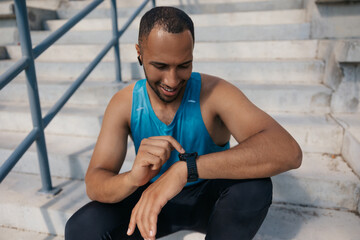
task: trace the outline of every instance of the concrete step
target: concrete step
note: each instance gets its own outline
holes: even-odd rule
[[[269,112],[316,113],[330,113],[330,106],[331,90],[323,85],[317,84],[258,84],[238,82],[233,82],[234,85],[243,91],[246,96],[255,104],[259,107]],[[90,105],[107,104],[112,96],[120,89],[124,86],[124,83],[111,83],[85,82],[72,97],[69,102],[71,104],[85,104]],[[43,104],[54,104],[68,88],[68,84],[54,84],[50,83],[39,85],[39,89],[40,99]],[[13,83],[2,90],[0,97],[1,102],[26,102],[26,85],[21,83]]]
[[[284,40],[304,40],[310,38],[310,23],[302,23],[300,24],[289,24],[267,25],[257,25],[235,26],[222,26],[220,29],[218,26],[200,27],[196,28],[196,32],[195,35],[196,41],[217,42],[248,41],[261,41]],[[112,35],[112,31],[70,31],[57,41],[57,44],[104,44],[110,41]],[[120,43],[136,43],[138,36],[138,29],[128,29],[120,39]],[[33,44],[38,44],[48,36],[52,31],[32,31],[31,34]]]
[[[173,1],[157,1],[157,6],[173,6],[181,9],[190,14],[215,13],[225,13],[253,11],[269,11],[274,10],[295,9],[299,9],[303,8],[303,0],[280,0],[260,1],[258,0],[254,1],[250,0],[246,1],[210,1],[212,2],[202,1],[188,2],[184,4],[182,2],[171,0]],[[65,4],[57,11],[59,18],[69,18],[77,13],[81,9],[88,5],[90,1],[85,1],[82,3],[76,3],[70,2]],[[109,3],[103,4],[93,11],[86,17],[90,18],[102,18],[110,16]],[[127,17],[141,4],[139,3],[128,5],[128,4],[118,7],[118,16]],[[151,8],[151,4],[148,4],[145,8],[144,12]]]
[[[229,26],[252,25],[262,25],[285,24],[293,24],[306,22],[306,13],[304,9],[293,9],[289,10],[271,11],[247,12],[219,13],[207,14],[191,14],[189,15],[194,22],[195,28],[207,26]],[[77,24],[72,30],[79,31],[111,30],[112,28],[111,18],[87,18]],[[63,25],[68,19],[59,19],[57,20],[49,20],[44,23],[47,30],[54,31]],[[138,16],[130,26],[130,28],[138,28],[141,16]],[[118,18],[118,27],[120,28],[127,22],[128,18]]]
[[[357,175],[360,176],[360,160],[359,162],[360,154],[360,113],[354,114],[335,114],[335,118],[338,122],[344,129],[344,144],[343,142],[341,153],[344,158],[349,164]]]
[[[240,3],[246,5],[260,5],[264,6],[263,0],[205,0],[187,1],[185,2],[177,0],[162,0],[156,2],[159,7],[163,5],[168,6],[183,5],[190,5],[192,6],[210,4],[238,4]],[[76,9],[81,9],[88,5],[93,0],[69,0],[67,1],[63,1],[60,7],[65,9],[69,8]],[[134,0],[130,1],[116,0],[117,7],[121,8],[130,7],[138,7],[144,0]],[[289,0],[286,2],[293,2],[284,4],[288,4],[293,7],[299,6],[299,8],[303,6],[303,1],[295,0]],[[268,9],[270,6],[281,5],[282,2],[278,0],[274,1],[275,0],[267,0]],[[110,8],[111,5],[110,2],[105,1],[98,6],[100,8]],[[278,7],[284,7],[283,5]]]
[[[270,208],[267,216],[262,226],[254,239],[255,240],[304,239],[331,240],[345,239],[344,240],[356,239],[360,232],[357,226],[360,224],[359,217],[353,213],[341,211],[306,207],[292,206],[277,204],[273,204]],[[55,236],[34,232],[5,227],[0,227],[0,235],[6,239],[29,240],[64,240],[62,235]],[[160,239],[162,240],[202,240],[205,238],[204,234],[188,231],[182,231]]]
[[[263,41],[253,42],[249,41],[235,42],[219,43],[197,42],[194,51],[194,61],[236,61],[252,59],[253,60],[257,59],[262,60],[266,59],[269,61],[282,59],[286,60],[293,59],[303,60],[316,58],[318,42],[317,40],[300,40],[298,41]],[[36,59],[37,62],[87,62],[93,60],[97,54],[101,51],[104,46],[99,44],[91,44],[87,45],[54,45]],[[130,62],[135,60],[137,55],[134,44],[120,44],[120,51],[121,61]],[[10,59],[20,59],[22,56],[20,46],[10,45],[5,47]],[[114,61],[113,50],[110,51],[102,61]]]
[[[278,175],[272,178],[274,186],[274,201],[278,202],[327,208],[342,209],[346,209],[352,211],[359,212],[360,208],[360,179],[354,174],[352,170],[340,156],[324,154],[304,153],[302,165],[299,169],[286,172]]]
[[[293,85],[275,84],[250,84],[234,83],[234,85],[241,89],[248,98],[256,105],[265,111],[270,112],[315,113],[329,113],[329,103],[331,96],[331,90],[323,85],[300,85],[291,84]]]
[[[74,179],[83,180],[85,176],[97,138],[95,137],[83,137],[74,135],[72,136],[58,135],[50,134],[46,130],[46,143],[49,161],[51,176],[56,177],[69,178]],[[0,142],[0,157],[1,155],[0,166],[9,157],[12,152],[25,137],[27,135],[22,132],[13,132],[1,131]],[[35,144],[29,149],[23,156],[13,170],[14,172],[30,174],[39,174],[38,157],[36,150]],[[129,138],[126,158],[122,167],[121,172],[131,170],[133,162],[135,158],[135,149],[133,143]]]
[[[102,117],[103,112],[99,109],[98,114],[94,114],[90,109],[70,107],[65,107],[54,119],[45,130],[52,174],[59,177],[74,178],[82,179],[91,156],[93,148],[100,130]],[[341,145],[343,141],[343,130],[330,116],[313,115],[271,114],[298,142],[304,152],[315,153],[326,153],[337,155],[341,153]],[[31,128],[30,114],[23,110],[11,108],[7,112],[6,109],[1,111],[0,124],[1,131],[0,142],[0,155],[3,162],[8,158],[17,145],[22,141]],[[29,173],[38,173],[37,163],[37,156],[34,148],[32,148],[22,157],[25,159],[16,166],[17,171]],[[132,141],[129,141],[128,145],[129,151],[128,155],[130,162],[133,158]],[[236,141],[232,138],[231,146],[237,145]]]
[[[35,192],[41,187],[39,176],[26,174],[14,173],[10,173],[0,186],[0,191],[1,195],[6,197],[0,199],[0,208],[3,216],[10,216],[0,219],[0,225],[40,232],[56,234],[63,234],[64,225],[69,216],[79,208],[89,201],[85,193],[85,187],[82,181],[64,179],[62,178],[53,178],[54,186],[59,186],[64,189],[60,194],[54,197],[45,196]],[[273,178],[274,186],[274,202],[284,202],[288,204],[296,203],[302,205],[307,205],[320,206],[338,209],[344,209],[356,210],[359,198],[359,179],[355,177],[339,156],[333,159],[326,156],[322,157],[318,154],[314,156],[309,156],[305,155],[303,166],[298,170],[282,174]],[[353,221],[359,221],[357,216],[351,214]],[[275,224],[271,220],[268,224]],[[290,213],[295,211],[287,211]]]
[[[242,59],[238,61],[225,60],[216,62],[214,61],[195,61],[193,64],[193,71],[201,72],[220,77],[229,81],[236,82],[267,83],[268,84],[318,84],[322,82],[324,69],[324,62],[319,60],[309,59],[279,60],[253,59]],[[88,62],[39,62],[35,63],[37,76],[39,82],[50,83],[67,82],[75,80],[89,64]],[[102,82],[110,82],[115,80],[115,64],[112,62],[101,62],[88,77],[87,81]],[[137,62],[123,62],[121,63],[122,71],[122,77],[124,81],[133,80],[138,80],[144,78],[143,69]],[[0,74],[4,72],[16,62],[12,60],[4,60],[0,62]],[[24,79],[25,73],[19,74],[19,81],[14,81],[14,83],[19,82]]]

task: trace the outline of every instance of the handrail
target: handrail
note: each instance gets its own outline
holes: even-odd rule
[[[33,128],[27,136],[16,148],[10,156],[0,167],[0,183],[4,179],[24,154],[29,148],[33,142],[36,142],[42,183],[42,187],[41,192],[52,194],[57,194],[62,189],[52,187],[44,130],[88,76],[113,46],[115,53],[116,80],[121,82],[121,67],[119,45],[119,39],[134,20],[150,0],[144,0],[142,4],[138,7],[119,32],[117,22],[117,13],[116,0],[111,0],[113,36],[110,40],[94,59],[90,63],[42,119],[40,100],[39,97],[35,67],[35,59],[38,57],[60,38],[81,20],[105,0],[95,0],[88,5],[76,15],[71,18],[62,26],[46,38],[33,49],[32,46],[27,14],[26,4],[25,0],[14,0],[15,12],[20,39],[20,43],[23,56],[4,73],[0,77],[0,90],[13,80],[20,72],[25,71],[32,119],[33,124]],[[155,0],[151,0],[154,8],[156,3]]]

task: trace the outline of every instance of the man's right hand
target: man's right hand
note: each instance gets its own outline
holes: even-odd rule
[[[173,137],[169,136],[155,136],[157,137],[152,137],[142,140],[140,145],[138,151],[136,158],[131,171],[130,171],[128,176],[131,183],[138,187],[143,185],[150,181],[154,177],[158,174],[162,166],[170,157],[171,151],[175,149],[180,153],[185,153],[185,151],[182,147]]]

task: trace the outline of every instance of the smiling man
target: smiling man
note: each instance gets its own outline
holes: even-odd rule
[[[273,119],[250,102],[239,89],[222,79],[201,73],[192,72],[193,50],[195,41],[193,24],[190,18],[182,11],[171,7],[157,7],[146,13],[141,20],[138,43],[136,46],[139,62],[143,67],[146,78],[128,86],[114,95],[106,110],[100,134],[85,178],[88,195],[93,201],[82,208],[71,217],[66,226],[65,239],[155,239],[182,230],[192,230],[206,233],[206,239],[224,240],[243,239],[252,239],[262,224],[272,200],[272,186],[270,177],[277,174],[300,166],[302,157],[301,150],[295,140]],[[119,173],[126,155],[128,135],[132,137],[137,152],[131,171]],[[238,144],[230,149],[229,142],[231,135],[237,140]]]

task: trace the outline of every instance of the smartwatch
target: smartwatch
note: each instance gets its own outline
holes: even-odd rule
[[[179,159],[180,161],[184,161],[187,163],[188,175],[187,182],[194,182],[198,180],[198,173],[196,164],[196,160],[198,155],[197,152],[192,152],[194,153],[189,153],[179,154]]]

